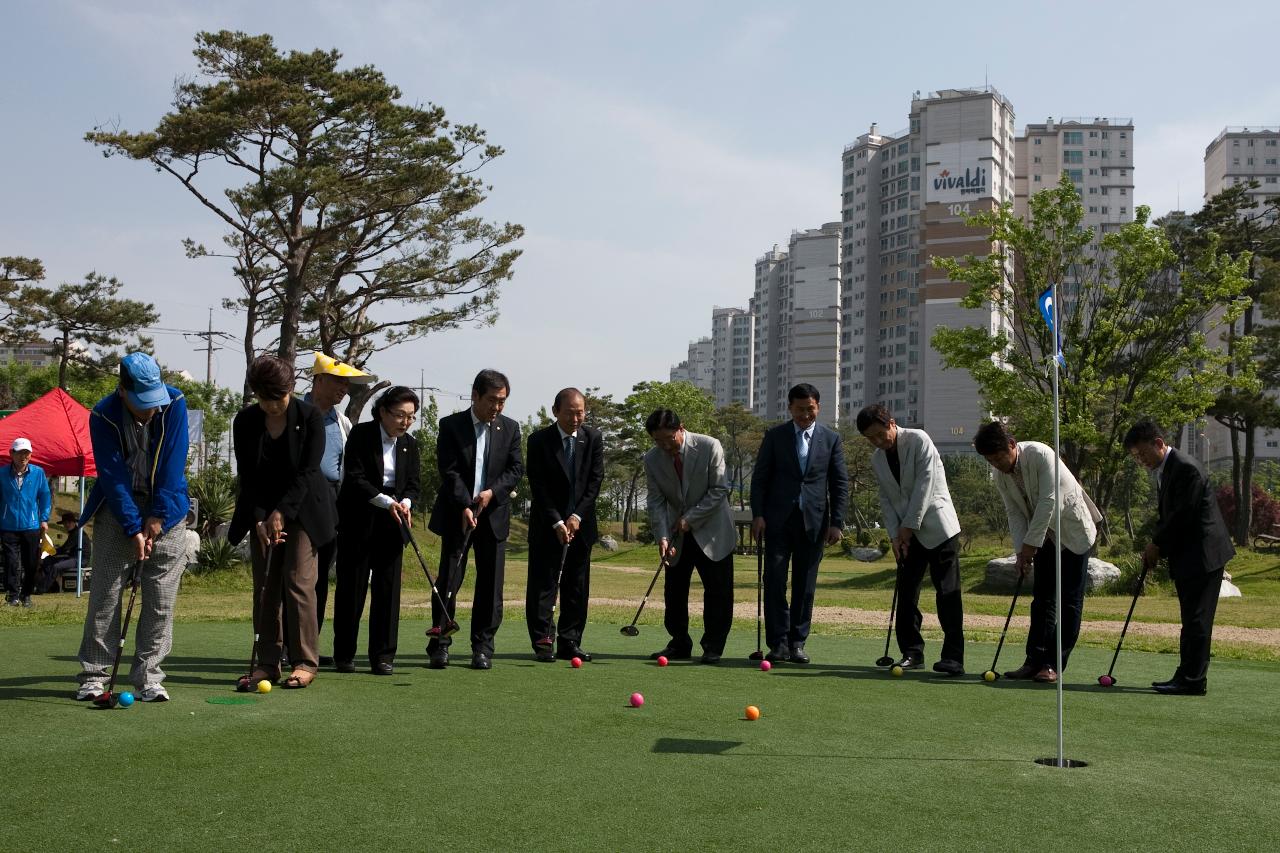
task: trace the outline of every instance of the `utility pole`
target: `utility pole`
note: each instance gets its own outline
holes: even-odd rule
[[[215,338],[229,340],[232,336],[227,333],[219,331],[215,332],[212,326],[212,306],[209,310],[207,331],[201,332],[190,332],[193,336],[204,339],[205,346],[194,350],[198,352],[204,349],[206,356],[206,373],[205,384],[212,386],[212,367],[214,351],[223,348],[214,344]],[[202,471],[207,460],[207,440],[202,434],[200,454]]]

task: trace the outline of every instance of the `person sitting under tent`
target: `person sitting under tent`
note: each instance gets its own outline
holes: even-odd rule
[[[80,532],[79,517],[73,510],[65,510],[60,513],[59,519],[68,533],[66,539],[54,552],[43,558],[35,591],[39,594],[54,591],[56,587],[62,586],[61,581],[64,575],[75,572],[78,564],[87,571],[91,564],[92,545],[88,532]],[[76,559],[82,554],[81,560]]]

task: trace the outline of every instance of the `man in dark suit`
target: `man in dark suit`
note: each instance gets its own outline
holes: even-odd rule
[[[1143,554],[1144,566],[1153,566],[1162,555],[1168,560],[1170,576],[1174,582],[1181,610],[1180,663],[1171,680],[1152,683],[1158,693],[1173,695],[1204,695],[1207,690],[1207,670],[1210,658],[1211,634],[1225,566],[1235,553],[1230,537],[1207,477],[1197,461],[1166,444],[1161,430],[1153,421],[1145,419],[1132,426],[1123,439],[1124,447],[1137,461],[1155,473],[1158,485],[1158,527]]]
[[[839,543],[848,492],[848,478],[840,438],[835,431],[816,422],[820,408],[820,392],[812,384],[800,383],[788,390],[788,410],[792,419],[766,432],[753,471],[751,493],[753,538],[765,540],[764,587],[765,634],[769,661],[811,662],[804,647],[809,633],[817,573],[825,545]],[[792,600],[789,608],[787,597],[787,565],[791,564]]]
[[[602,437],[599,431],[583,425],[586,412],[584,395],[575,387],[558,392],[552,407],[556,422],[529,435],[527,450],[527,469],[532,498],[529,534],[529,559],[526,617],[536,659],[541,662],[578,658],[589,662],[592,656],[581,648],[588,604],[591,549],[598,536],[595,505],[604,474]],[[558,628],[551,620],[558,582],[561,605]]]
[[[431,668],[445,668],[452,638],[440,636],[439,627],[453,618],[456,595],[465,574],[466,549],[475,551],[476,577],[471,626],[472,669],[490,670],[496,632],[501,622],[506,538],[509,534],[511,492],[524,474],[518,422],[501,414],[509,393],[509,381],[504,374],[488,369],[480,371],[473,382],[471,407],[440,420],[436,459],[442,479],[428,527],[443,538],[438,584],[447,597],[447,615],[433,596],[433,624],[427,649]]]

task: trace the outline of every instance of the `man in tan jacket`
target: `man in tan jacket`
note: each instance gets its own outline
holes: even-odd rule
[[[1034,568],[1031,620],[1024,665],[1003,675],[1012,679],[1031,679],[1044,683],[1055,683],[1059,676],[1056,668],[1055,558],[1053,520],[1055,502],[1061,505],[1061,541],[1057,543],[1061,558],[1062,584],[1062,665],[1064,669],[1079,634],[1087,574],[1088,557],[1097,537],[1096,523],[1101,516],[1070,471],[1061,465],[1055,492],[1056,455],[1053,448],[1036,441],[1019,442],[1003,423],[994,421],[981,426],[973,439],[975,448],[997,472],[994,482],[1005,506],[1020,576]]]

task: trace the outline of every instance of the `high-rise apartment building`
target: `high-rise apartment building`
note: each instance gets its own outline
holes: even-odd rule
[[[1028,124],[1023,135],[1016,139],[1015,212],[1026,217],[1029,197],[1042,190],[1056,186],[1063,172],[1067,174],[1081,196],[1084,212],[1083,226],[1093,228],[1098,239],[1134,219],[1134,126],[1131,118],[1063,118],[1056,121],[1051,117],[1042,124]]]
[[[966,89],[946,89],[913,99],[907,129],[884,137],[875,125],[843,151],[841,309],[846,328],[841,340],[841,417],[851,417],[864,403],[883,402],[903,425],[924,427],[943,451],[968,450],[972,432],[983,414],[976,386],[966,373],[946,370],[928,341],[936,328],[981,325],[996,329],[1005,321],[996,312],[965,309],[959,304],[968,286],[951,281],[930,263],[933,257],[988,253],[987,231],[964,224],[964,217],[1014,199],[1014,112],[1008,100],[990,86]]]
[[[752,375],[754,367],[752,355],[754,322],[750,312],[739,308],[726,308],[714,307],[712,315],[712,328],[714,379],[712,395],[718,408],[737,401],[750,410],[752,404]]]
[[[687,359],[671,371],[672,381],[676,381],[678,370],[680,379],[687,381],[710,394],[714,392],[715,365],[714,356],[714,345],[711,337],[704,337],[689,343]]]
[[[756,288],[751,304],[755,325],[754,412],[769,421],[787,418],[787,392],[792,385],[804,381],[816,386],[821,396],[824,420],[834,421],[839,413],[839,358],[841,321],[839,315],[840,223],[826,223],[820,228],[793,232],[786,253],[774,249],[756,261]]]
[[[1280,127],[1270,126],[1227,127],[1207,146],[1204,156],[1204,197],[1206,201],[1229,187],[1256,181],[1258,186],[1247,191],[1255,201],[1255,214],[1267,217],[1272,215],[1265,212],[1265,200],[1280,195]],[[1229,429],[1210,417],[1193,429],[1188,430],[1184,442],[1185,449],[1213,468],[1231,465],[1231,434]],[[1280,430],[1258,429],[1255,438],[1255,458],[1259,460],[1280,458]],[[1225,348],[1226,327],[1221,327],[1209,338]],[[1251,308],[1254,326],[1265,322],[1258,304]],[[1237,329],[1242,328],[1242,322],[1237,320]],[[1280,389],[1273,389],[1273,393],[1280,393]]]

